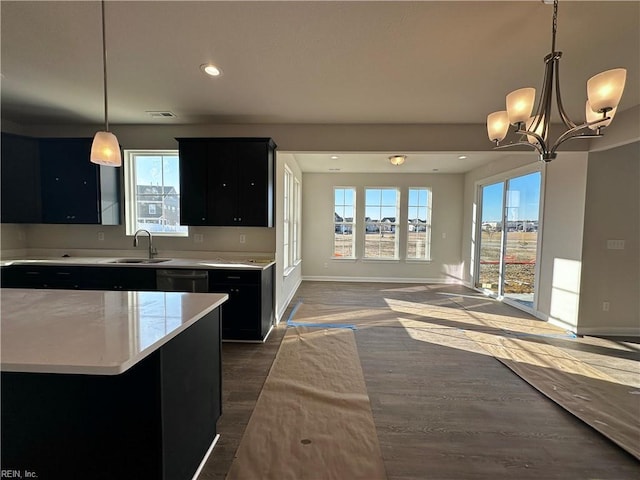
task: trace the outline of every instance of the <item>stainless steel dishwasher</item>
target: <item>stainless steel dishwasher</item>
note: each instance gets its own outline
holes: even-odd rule
[[[158,269],[156,272],[157,290],[162,291],[197,292],[208,292],[208,272],[204,270],[174,269]]]

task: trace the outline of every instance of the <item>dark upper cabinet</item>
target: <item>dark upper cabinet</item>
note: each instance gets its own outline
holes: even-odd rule
[[[42,219],[43,223],[116,225],[120,223],[119,206],[119,168],[95,165],[89,161],[92,142],[92,138],[48,138],[39,140],[42,207]]]
[[[1,140],[1,201],[0,221],[4,223],[38,223],[42,221],[42,216],[40,192],[40,170],[38,140],[34,138],[2,133]]]
[[[180,153],[181,199],[181,223],[188,225],[231,226],[251,226],[272,227],[274,215],[274,177],[275,143],[270,138],[178,138]]]

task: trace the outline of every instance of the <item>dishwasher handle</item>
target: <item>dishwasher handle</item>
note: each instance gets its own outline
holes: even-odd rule
[[[157,270],[156,275],[158,276],[156,277],[175,278],[204,279],[208,279],[208,271],[201,272],[189,271],[182,272],[178,270]]]

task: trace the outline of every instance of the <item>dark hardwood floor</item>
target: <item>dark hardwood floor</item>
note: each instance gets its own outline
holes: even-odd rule
[[[356,311],[397,309],[408,322],[387,322],[356,330],[355,337],[388,478],[396,480],[421,479],[588,479],[619,480],[640,478],[640,464],[636,459],[537,391],[483,349],[464,332],[470,330],[491,333],[505,328],[544,329],[546,324],[514,308],[489,299],[461,286],[369,283],[303,282],[281,322],[264,344],[223,344],[223,415],[219,422],[220,440],[201,475],[200,479],[223,479],[227,473],[285,331],[287,318],[298,301],[319,309],[330,309],[333,316],[343,308],[346,315]],[[554,345],[636,390],[640,387],[640,357],[638,339],[571,338],[560,335],[550,340]],[[320,472],[312,472],[308,478],[324,478]],[[411,313],[426,310],[429,315]]]

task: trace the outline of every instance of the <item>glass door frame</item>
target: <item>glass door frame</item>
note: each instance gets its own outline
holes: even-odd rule
[[[480,257],[481,241],[472,242],[472,257],[474,265],[472,274],[471,285],[475,290],[536,316],[538,309],[538,298],[542,248],[542,243],[544,224],[544,205],[546,178],[546,163],[538,162],[534,163],[475,181],[475,204],[477,208],[475,213],[473,238],[481,240],[482,228],[482,195],[483,187],[503,182],[502,217],[502,230],[500,250],[499,277],[499,282],[497,294],[489,290],[477,287],[478,280],[480,275]],[[538,222],[538,233],[536,249],[536,262],[534,272],[534,291],[533,308],[524,304],[504,296],[505,255],[507,243],[505,228],[507,219],[507,194],[509,180],[537,172],[541,174],[540,186]]]

